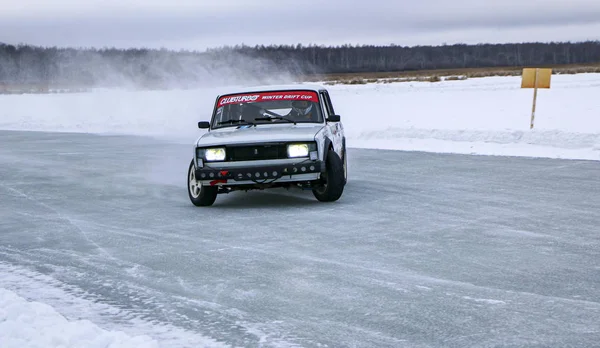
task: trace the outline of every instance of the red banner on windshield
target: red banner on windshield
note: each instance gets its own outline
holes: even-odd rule
[[[256,93],[231,95],[221,97],[218,102],[219,107],[224,105],[231,104],[272,101],[281,100],[304,100],[312,102],[318,102],[318,97],[317,93],[309,91],[284,91],[280,92]]]

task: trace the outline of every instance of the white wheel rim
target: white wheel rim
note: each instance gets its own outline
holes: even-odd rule
[[[195,177],[195,172],[194,167],[190,167],[189,178],[189,185],[188,183],[189,191],[191,196],[196,199],[200,196],[202,188],[202,183],[197,181]]]

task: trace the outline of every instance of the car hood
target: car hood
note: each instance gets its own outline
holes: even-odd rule
[[[233,144],[248,143],[273,142],[294,141],[313,141],[316,135],[324,126],[320,124],[318,125],[293,125],[259,125],[255,127],[230,127],[209,131],[197,140],[197,146],[227,145]]]

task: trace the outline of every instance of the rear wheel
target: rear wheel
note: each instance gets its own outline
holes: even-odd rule
[[[319,201],[328,202],[337,201],[342,195],[345,184],[345,177],[344,164],[336,152],[330,149],[326,161],[326,172],[322,174],[321,181],[318,186],[314,187],[312,191],[314,195]]]
[[[189,167],[187,184],[188,190],[188,194],[191,201],[195,206],[210,206],[215,202],[217,195],[219,189],[215,186],[205,186],[200,182],[196,180],[195,174],[195,170],[194,161],[192,160]]]

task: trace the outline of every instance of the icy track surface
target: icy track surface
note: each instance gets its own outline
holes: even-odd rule
[[[360,149],[349,150],[350,181],[340,201],[332,204],[318,203],[311,193],[279,190],[220,195],[212,208],[195,208],[188,199],[184,181],[193,148],[143,137],[0,131],[0,288],[0,329],[0,347],[19,347],[487,347],[510,346],[545,347],[594,347],[600,342],[600,174],[600,161],[471,156]],[[46,337],[40,328],[63,317],[67,319]]]

